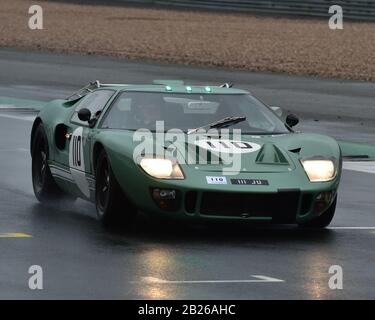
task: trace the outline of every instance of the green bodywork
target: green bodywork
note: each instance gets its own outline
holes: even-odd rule
[[[107,102],[96,124],[92,128],[71,122],[77,101],[55,100],[47,104],[39,113],[33,125],[32,138],[38,123],[43,123],[49,141],[49,164],[53,177],[62,189],[74,195],[91,201],[95,200],[95,165],[99,153],[103,148],[108,155],[115,176],[125,195],[141,210],[147,213],[174,217],[195,219],[270,220],[272,215],[254,216],[250,214],[238,215],[206,215],[201,213],[202,200],[204,195],[211,192],[210,196],[233,195],[241,199],[241,195],[253,195],[272,196],[284,192],[292,192],[296,196],[290,205],[296,207],[295,221],[300,222],[308,221],[319,214],[314,211],[315,198],[323,192],[331,192],[335,195],[340,182],[342,163],[342,156],[362,156],[367,155],[375,158],[375,154],[368,155],[368,148],[344,143],[340,146],[334,139],[322,135],[292,132],[288,134],[255,136],[243,135],[241,140],[259,144],[263,147],[257,152],[243,154],[241,172],[232,176],[226,176],[228,184],[208,184],[206,177],[222,176],[221,166],[217,164],[195,164],[179,163],[186,179],[180,180],[165,180],[153,178],[145,173],[133,159],[133,152],[136,144],[133,140],[134,131],[107,129],[102,129],[101,124],[110,105],[119,93],[125,91],[156,92],[166,92],[166,82],[161,84],[145,85],[129,85],[106,87],[113,90],[114,94]],[[331,157],[336,161],[338,173],[334,181],[319,183],[310,182],[299,160],[315,156]],[[152,198],[152,188],[177,190],[178,202],[174,210],[162,210]],[[73,139],[68,139],[64,137],[74,132],[82,127],[82,139],[80,159],[81,165],[72,169],[72,152]],[[252,179],[267,180],[269,185],[238,185],[230,183],[231,179]],[[230,94],[247,93],[246,91],[230,88],[211,87],[211,94],[220,93]],[[174,93],[186,93],[186,85],[170,82]],[[192,86],[191,89],[196,93],[207,94],[205,86]],[[186,146],[177,144],[175,146],[179,152],[184,153]],[[277,213],[272,213],[274,218]],[[188,195],[193,197],[188,199]]]

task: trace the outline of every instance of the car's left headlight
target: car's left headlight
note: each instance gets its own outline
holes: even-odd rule
[[[311,182],[325,182],[332,181],[336,176],[337,172],[336,168],[335,161],[328,159],[307,159],[303,160],[300,160],[308,177]]]
[[[184,179],[184,176],[180,167],[178,163],[171,160],[172,159],[154,158],[142,158],[139,163],[140,166],[146,173],[155,178],[164,179]]]

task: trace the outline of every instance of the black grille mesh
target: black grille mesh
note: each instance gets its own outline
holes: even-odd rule
[[[250,217],[271,217],[273,221],[277,222],[290,223],[295,222],[296,216],[298,209],[300,198],[300,190],[280,190],[276,193],[237,193],[215,192],[207,192],[203,193],[200,209],[200,213],[203,215],[228,216],[242,216],[246,214]]]

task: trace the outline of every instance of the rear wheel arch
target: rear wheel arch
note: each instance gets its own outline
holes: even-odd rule
[[[55,203],[60,200],[75,200],[62,191],[54,179],[51,172],[48,164],[49,154],[49,150],[48,139],[43,126],[42,121],[36,126],[32,142],[32,178],[33,188],[36,198],[41,202],[48,202]]]

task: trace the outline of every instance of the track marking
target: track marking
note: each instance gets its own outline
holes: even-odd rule
[[[0,238],[31,238],[32,236],[28,234],[24,233],[0,233]]]
[[[375,161],[348,161],[343,163],[343,169],[353,171],[363,172],[367,173],[371,173],[375,174]]]
[[[30,150],[26,148],[19,148],[11,149],[3,148],[5,149],[0,149],[0,152],[29,152]]]
[[[28,121],[33,122],[35,118],[35,116],[26,116],[28,115],[23,116],[19,116],[4,114],[0,114],[0,117],[5,118],[20,120],[24,121]]]
[[[338,230],[375,230],[375,227],[327,227],[327,229]]]
[[[227,283],[273,283],[286,282],[283,280],[279,279],[261,275],[252,275],[251,277],[255,278],[255,279],[233,280],[168,280],[152,277],[143,277],[141,281],[141,282],[151,284],[204,284]]]
[[[0,96],[0,109],[8,109],[33,110],[39,110],[44,107],[46,103],[45,101],[33,100],[24,99]]]
[[[0,109],[13,109],[17,108],[17,107],[11,104],[0,104]]]

